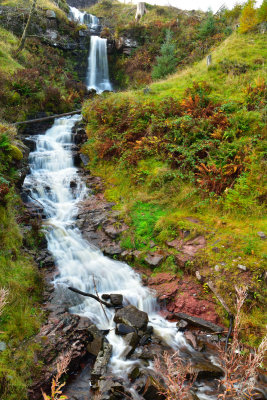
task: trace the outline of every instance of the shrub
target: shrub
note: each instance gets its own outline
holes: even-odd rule
[[[61,94],[58,88],[55,88],[50,86],[46,88],[45,89],[45,97],[43,103],[43,108],[47,111],[51,111],[55,113],[59,111],[61,107]]]
[[[223,72],[228,74],[231,73],[234,75],[240,75],[247,72],[249,65],[245,63],[239,62],[235,60],[231,60],[225,59],[221,61],[220,60],[219,65],[220,67]]]
[[[257,17],[257,10],[256,12],[255,5],[256,1],[254,0],[248,0],[245,6],[242,11],[242,13],[240,19],[240,25],[239,30],[241,33],[245,33],[250,31],[254,29],[258,22]]]

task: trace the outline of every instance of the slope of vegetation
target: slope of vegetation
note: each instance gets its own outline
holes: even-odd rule
[[[34,359],[35,345],[28,341],[38,331],[42,318],[39,303],[41,299],[42,280],[32,256],[29,251],[35,252],[42,238],[38,225],[25,214],[20,199],[14,187],[20,179],[19,169],[22,165],[24,155],[24,145],[17,139],[16,131],[11,125],[0,123],[0,263],[1,267],[0,282],[0,287],[8,290],[8,303],[5,307],[0,318],[0,339],[1,343],[0,362],[0,397],[7,400],[12,399],[25,399],[30,378],[37,373],[38,367]]]
[[[115,201],[133,230],[121,239],[124,247],[141,250],[142,254],[136,265],[144,267],[143,259],[150,249],[150,240],[155,241],[156,247],[152,250],[167,249],[166,242],[180,236],[183,231],[190,231],[189,239],[203,233],[208,241],[208,245],[194,261],[187,263],[183,269],[170,257],[154,272],[167,271],[194,275],[198,269],[206,281],[211,279],[231,307],[235,303],[234,285],[241,282],[249,285],[249,297],[243,323],[247,339],[253,345],[263,333],[265,324],[263,308],[266,299],[264,287],[266,260],[266,244],[258,232],[266,232],[266,218],[264,214],[267,192],[264,174],[266,167],[266,149],[264,144],[266,116],[266,91],[264,61],[266,57],[265,35],[252,33],[245,36],[235,33],[212,52],[213,64],[208,69],[204,60],[163,81],[155,82],[145,91],[135,91],[105,95],[97,98],[92,102],[85,103],[83,113],[87,122],[88,142],[83,149],[90,157],[89,169],[95,174],[103,176],[107,184],[106,195],[109,200]]]

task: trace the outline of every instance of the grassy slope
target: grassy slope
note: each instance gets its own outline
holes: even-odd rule
[[[165,241],[177,237],[180,229],[190,229],[191,237],[204,232],[208,240],[208,246],[197,258],[193,264],[188,264],[185,270],[180,271],[170,257],[157,271],[167,270],[176,273],[195,273],[197,268],[207,280],[211,278],[232,308],[235,300],[234,284],[249,284],[249,294],[246,313],[243,320],[243,325],[249,343],[255,344],[264,331],[266,321],[264,315],[265,292],[263,283],[266,264],[266,242],[260,239],[256,232],[267,230],[263,207],[253,202],[249,206],[249,192],[255,190],[264,192],[263,183],[264,163],[258,161],[250,170],[246,183],[250,188],[243,200],[245,204],[243,209],[238,202],[242,198],[242,188],[236,188],[238,201],[228,201],[228,207],[224,207],[228,194],[219,197],[209,198],[202,195],[195,185],[177,176],[169,182],[164,178],[170,174],[175,174],[168,162],[153,156],[140,161],[136,167],[127,167],[127,160],[102,161],[97,155],[97,150],[93,147],[96,139],[101,144],[102,133],[109,137],[113,128],[105,128],[105,120],[113,109],[108,105],[115,104],[123,105],[137,101],[141,107],[152,101],[156,104],[162,99],[170,96],[180,100],[186,88],[192,85],[192,81],[206,81],[213,87],[209,98],[218,99],[225,103],[236,101],[241,110],[244,99],[244,87],[265,75],[264,65],[255,63],[255,59],[262,59],[266,56],[265,35],[252,34],[243,36],[235,33],[212,52],[214,66],[208,70],[204,60],[164,81],[151,84],[149,94],[144,94],[142,90],[112,94],[103,99],[103,107],[107,106],[108,114],[102,113],[102,124],[93,117],[94,105],[84,104],[84,115],[88,122],[89,145],[84,149],[91,155],[90,171],[103,177],[107,183],[106,195],[109,200],[116,201],[120,210],[132,228],[132,232],[121,240],[126,248],[137,248],[143,252],[143,257],[149,249],[149,241],[153,239],[159,248],[166,248]],[[222,72],[217,63],[225,58],[249,64],[248,72],[236,76]],[[261,128],[257,132],[263,135],[261,119],[263,115],[261,110],[254,115]],[[187,216],[200,219],[201,223],[195,224],[187,220]],[[239,271],[238,264],[246,265],[247,273]],[[238,108],[232,115],[239,119]],[[219,265],[220,270],[216,273],[214,265]],[[251,126],[251,136],[255,135],[255,130]],[[218,248],[218,253],[212,251],[213,246]],[[144,266],[141,255],[140,265]],[[250,140],[248,131],[246,140]],[[246,111],[246,115],[252,115]]]
[[[14,58],[14,52],[18,46],[19,42],[18,38],[10,32],[0,26],[0,49],[1,47],[0,54],[0,70],[4,72],[12,73],[16,71],[17,69],[22,68],[22,66],[17,59]],[[22,55],[23,57],[27,57],[28,54],[26,50],[23,50]]]
[[[40,238],[38,230],[30,228],[32,222],[24,220],[21,201],[13,186],[18,177],[17,172],[23,152],[19,151],[20,143],[16,137],[16,130],[11,125],[0,123],[0,137],[1,141],[0,150],[0,286],[9,290],[8,301],[0,318],[0,341],[5,343],[6,349],[0,353],[0,397],[6,400],[17,399],[22,400],[26,398],[26,389],[32,375],[37,372],[38,366],[34,359],[35,345],[28,340],[37,332],[41,322],[42,316],[39,305],[41,300],[42,280],[32,256],[25,249],[25,245],[34,252]],[[25,231],[23,227],[26,221],[29,225]],[[8,186],[7,194],[3,194],[3,189]]]

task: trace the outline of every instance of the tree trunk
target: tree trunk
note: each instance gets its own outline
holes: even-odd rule
[[[137,9],[135,19],[137,20],[141,19],[146,12],[145,2],[144,4],[144,2],[141,2],[137,3]]]
[[[27,35],[28,28],[29,28],[32,17],[33,14],[36,7],[37,0],[33,0],[32,5],[28,18],[25,28],[22,35],[18,49],[17,48],[16,54],[20,53],[23,50],[25,43]]]

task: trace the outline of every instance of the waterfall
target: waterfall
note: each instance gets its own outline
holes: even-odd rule
[[[86,82],[88,89],[95,89],[98,94],[106,90],[108,91],[112,91],[112,86],[109,79],[109,72],[107,52],[107,39],[101,38],[99,36],[93,35],[90,41],[90,49],[88,59],[88,68],[87,73]],[[83,24],[87,25],[90,30],[95,34],[96,32],[100,31],[101,27],[98,18],[94,15],[83,12],[74,7],[70,7],[70,18]]]
[[[102,92],[105,90],[111,91],[112,89],[109,79],[109,74],[107,54],[107,39],[104,39],[97,36],[91,36],[91,42],[88,63],[87,86],[94,89],[98,92]]]

